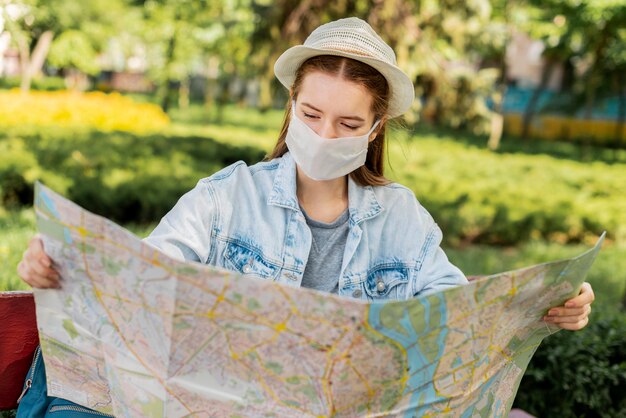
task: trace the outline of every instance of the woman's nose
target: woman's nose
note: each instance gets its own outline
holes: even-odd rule
[[[318,132],[317,132],[320,137],[327,139],[333,139],[338,137],[335,125],[331,122],[333,121],[324,121],[321,125]]]

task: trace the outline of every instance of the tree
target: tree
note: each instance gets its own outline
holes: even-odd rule
[[[124,0],[91,0],[87,2],[77,2],[69,0],[4,0],[0,5],[2,10],[6,28],[18,48],[22,73],[21,90],[29,91],[31,78],[40,74],[47,57],[52,65],[62,68],[73,68],[82,72],[93,74],[97,73],[99,69],[96,58],[98,53],[106,47],[109,38],[120,29],[125,22],[128,11]]]
[[[21,75],[21,91],[29,91],[32,77],[40,73],[54,36],[54,32],[38,24],[48,21],[49,17],[45,11],[37,9],[39,5],[37,0],[11,1],[5,1],[0,6],[5,27],[10,34],[12,40],[16,45],[19,52]]]
[[[485,87],[493,84],[497,71],[483,71],[479,69],[480,57],[476,52],[493,43],[501,43],[501,37],[484,35],[500,31],[497,26],[491,26],[490,18],[492,10],[488,0],[478,0],[470,2],[405,1],[401,0],[376,1],[370,0],[301,0],[278,0],[274,2],[256,0],[254,4],[259,23],[253,36],[253,55],[251,59],[255,66],[264,71],[261,76],[261,106],[267,108],[271,106],[273,78],[272,64],[287,47],[302,42],[311,31],[320,24],[345,16],[357,16],[369,22],[396,51],[398,63],[415,82],[418,96],[423,100],[415,102],[411,111],[407,113],[407,122],[416,123],[421,116],[435,123],[482,132],[488,129],[491,112],[486,105],[486,96],[490,94],[490,89]]]
[[[249,0],[238,0],[217,2],[208,0],[147,0],[132,2],[143,12],[143,20],[141,25],[134,29],[134,33],[145,43],[148,49],[149,70],[148,75],[159,86],[158,93],[163,110],[167,110],[171,105],[175,92],[185,95],[188,90],[189,76],[194,73],[205,72],[209,65],[214,66],[212,59],[217,59],[217,66],[235,72],[243,68],[241,64],[249,54],[249,36],[253,27],[253,19]]]
[[[626,26],[626,3],[618,0],[530,0],[534,18],[525,29],[534,37],[543,41],[546,45],[544,56],[547,62],[542,79],[546,80],[555,63],[564,63],[578,69],[580,74],[574,81],[572,88],[573,93],[569,108],[572,113],[580,109],[584,109],[585,118],[590,119],[599,94],[614,94],[611,83],[619,83],[620,74],[623,74],[626,51],[626,34],[623,28]],[[524,132],[528,133],[528,129],[535,111],[533,107],[534,102],[531,98],[524,120]],[[622,105],[624,101],[623,91],[616,89]],[[535,92],[539,92],[545,87],[541,84]]]

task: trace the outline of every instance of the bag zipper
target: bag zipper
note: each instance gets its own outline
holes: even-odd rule
[[[84,407],[71,405],[58,405],[56,406],[52,406],[49,411],[50,413],[54,412],[65,411],[80,412],[100,416],[111,417],[115,417],[112,415],[101,412],[89,409]]]
[[[26,380],[25,385],[17,401],[18,405],[22,399],[28,391],[32,385],[32,383],[35,371],[35,367],[39,357],[41,354],[41,348],[42,347],[38,346],[31,364],[30,371],[30,375],[28,379]]]

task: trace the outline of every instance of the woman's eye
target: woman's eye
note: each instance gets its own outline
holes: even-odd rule
[[[355,130],[359,127],[355,126],[352,126],[344,123],[343,126],[349,129],[350,130]]]
[[[317,119],[317,116],[304,112],[304,114],[305,118],[312,119]]]

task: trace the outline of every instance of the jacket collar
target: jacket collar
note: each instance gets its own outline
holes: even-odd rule
[[[281,158],[274,178],[273,187],[267,202],[269,204],[300,211],[296,193],[296,164],[288,151]],[[349,212],[351,221],[355,224],[358,224],[365,220],[375,217],[384,209],[380,204],[377,199],[372,186],[359,186],[349,175],[348,184]]]

